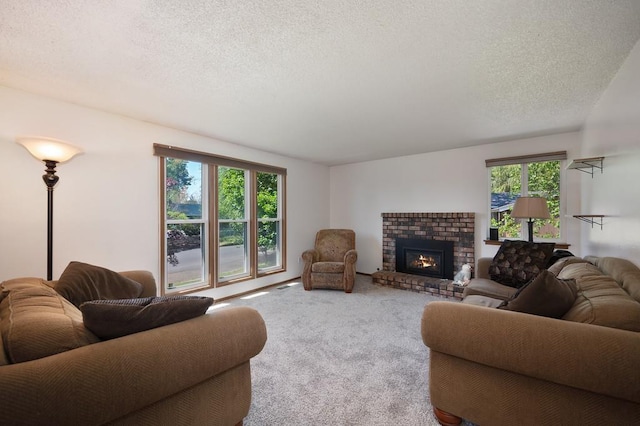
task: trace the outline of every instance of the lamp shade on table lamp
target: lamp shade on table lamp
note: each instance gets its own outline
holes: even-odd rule
[[[548,207],[546,198],[540,197],[520,197],[517,198],[510,216],[517,219],[525,218],[523,219],[528,219],[528,232],[529,242],[533,242],[533,219],[549,219],[551,216]]]

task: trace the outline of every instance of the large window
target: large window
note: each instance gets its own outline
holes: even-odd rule
[[[278,174],[258,172],[256,175],[257,193],[257,210],[258,242],[258,267],[259,271],[266,271],[277,269],[281,263],[282,227],[282,210],[278,201],[279,196],[282,192],[281,185],[281,180]]]
[[[166,175],[164,215],[165,219],[166,251],[166,269],[167,281],[169,289],[188,287],[193,284],[197,285],[206,279],[207,252],[206,240],[207,228],[206,211],[202,207],[206,202],[206,196],[202,184],[205,170],[200,163],[174,158],[166,158],[164,164]]]
[[[286,169],[155,144],[154,153],[161,158],[162,212],[161,255],[164,260],[161,275],[164,293],[181,292],[208,287],[220,286],[271,273],[284,271],[284,231],[285,227],[284,210]]]
[[[550,241],[560,241],[562,237],[563,219],[563,204],[564,196],[561,192],[566,151],[542,154],[486,160],[489,173],[489,184],[491,200],[490,227],[498,229],[498,235],[500,239],[528,239],[528,229],[525,219],[513,219],[510,214],[516,199],[521,196],[534,196],[546,198],[551,218],[547,219],[534,219],[533,231],[535,240]]]

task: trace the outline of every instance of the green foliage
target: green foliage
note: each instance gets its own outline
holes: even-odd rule
[[[220,246],[243,245],[245,240],[245,222],[226,222],[219,224],[219,242]]]
[[[278,175],[269,173],[257,173],[257,215],[258,219],[273,219],[278,217]],[[269,250],[276,248],[278,240],[278,222],[267,221],[269,222],[259,222],[258,227],[258,249],[266,255]]]
[[[519,163],[515,165],[511,165],[492,167],[491,172],[492,192],[497,193],[514,193],[519,194],[522,188],[521,181],[521,173],[522,167]]]
[[[218,219],[221,221],[219,225],[219,242],[220,246],[245,244],[246,234],[246,180],[249,174],[244,170],[226,167],[218,167]],[[193,179],[189,174],[187,167],[187,161],[176,159],[167,159],[166,167],[167,183],[167,218],[173,220],[185,220],[189,219],[185,213],[178,211],[179,204],[196,203],[200,201],[188,198],[187,190]],[[278,175],[270,173],[257,173],[257,219],[278,219]],[[265,254],[270,250],[276,248],[279,234],[279,222],[261,221],[258,225],[258,249]],[[180,224],[180,232],[172,231],[170,237],[177,242],[181,241],[186,236],[199,236],[201,231],[201,224]],[[170,254],[176,263],[175,251]]]
[[[560,161],[549,161],[545,162],[531,163],[528,168],[529,178],[529,193],[533,195],[538,195],[546,198],[551,217],[551,220],[534,220],[534,233],[539,236],[545,238],[556,238],[559,236],[560,222]]]
[[[271,218],[277,218],[278,214],[278,175],[269,173],[257,173],[257,209],[258,207],[257,217],[262,219]]]
[[[558,238],[560,226],[560,161],[548,161],[531,163],[524,165],[510,165],[491,167],[491,193],[501,193],[522,194],[522,166],[526,167],[528,193],[523,195],[546,197],[551,216],[551,220],[534,220],[534,234],[539,237],[546,238]],[[491,217],[491,226],[499,229],[500,238],[521,238],[521,222],[510,217],[510,211],[498,213],[497,217]]]
[[[187,167],[187,160],[184,160],[172,158],[166,158],[166,195],[167,211],[174,210],[172,207],[178,204],[185,202],[187,198],[186,190],[191,183],[193,178],[189,174]]]
[[[227,219],[234,220],[245,219],[245,171],[243,170],[224,167],[218,167],[218,215],[219,219]]]

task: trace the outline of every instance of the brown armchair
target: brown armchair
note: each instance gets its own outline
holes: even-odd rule
[[[355,282],[355,265],[357,258],[357,252],[355,248],[355,231],[346,229],[325,229],[317,232],[315,242],[315,248],[304,252],[302,256],[304,263],[302,278],[305,291],[315,288],[342,289],[347,293],[351,293]]]

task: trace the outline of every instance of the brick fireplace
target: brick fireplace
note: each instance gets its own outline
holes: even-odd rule
[[[453,267],[454,273],[460,270],[462,264],[468,263],[475,266],[475,213],[463,212],[453,213],[382,213],[383,223],[383,270],[373,274],[373,281],[379,284],[396,288],[450,297],[461,298],[463,288],[452,284],[451,280],[447,278],[437,278],[400,272],[396,271],[396,239],[444,241],[453,243]]]

